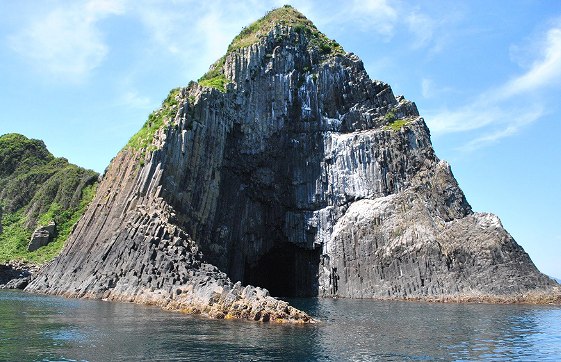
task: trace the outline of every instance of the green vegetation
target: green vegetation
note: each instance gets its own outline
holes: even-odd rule
[[[391,123],[386,126],[386,129],[391,130],[398,131],[404,126],[409,123],[409,121],[405,119],[399,119],[401,120],[397,120]]]
[[[29,260],[24,256],[27,252],[27,248],[31,235],[32,231],[28,230],[24,225],[25,218],[20,210],[20,212],[5,214],[2,215],[2,233],[0,233],[0,263],[4,263],[10,260],[18,259],[25,260]]]
[[[155,134],[168,120],[176,115],[181,88],[174,88],[169,93],[165,100],[162,103],[161,108],[151,113],[142,128],[134,135],[131,138],[128,142],[126,147],[135,150],[141,150],[143,151],[142,155],[155,149],[155,147],[152,143]]]
[[[64,244],[70,235],[74,226],[83,214],[95,195],[97,184],[93,184],[85,187],[82,191],[82,198],[77,206],[69,209],[64,209],[57,202],[52,203],[48,211],[40,216],[38,220],[37,226],[43,226],[54,220],[56,224],[56,234],[53,240],[49,244],[30,253],[27,249],[31,237],[32,231],[25,226],[25,216],[20,209],[16,212],[4,215],[2,219],[3,227],[2,235],[0,233],[0,263],[5,263],[11,260],[18,260],[41,264],[51,260],[58,255]]]
[[[225,76],[223,73],[223,68],[225,61],[226,56],[223,56],[211,66],[210,70],[201,77],[198,81],[201,86],[203,86],[215,88],[222,92],[225,92],[225,85],[227,81]]]
[[[317,29],[315,25],[302,14],[288,4],[280,8],[276,9],[269,12],[263,17],[242,30],[233,40],[229,46],[225,55],[212,65],[210,70],[201,77],[198,81],[200,85],[215,88],[224,92],[227,81],[223,69],[226,57],[230,53],[249,46],[256,43],[269,34],[277,25],[281,25],[293,27],[297,33],[304,35],[308,41],[308,48],[318,50],[322,55],[337,54],[343,54],[344,50],[337,42],[328,38]],[[281,42],[284,38],[278,35],[277,42]]]
[[[393,111],[388,111],[385,115],[384,117],[387,122],[392,123],[396,121],[398,119]]]
[[[224,77],[223,73],[212,78],[206,79],[200,79],[199,81],[199,85],[208,87],[215,88],[222,92],[225,92],[225,85],[227,81],[225,75]]]
[[[331,53],[344,53],[342,47],[336,42],[329,39],[317,29],[315,25],[302,14],[288,4],[284,6],[273,10],[269,12],[263,17],[242,30],[233,40],[228,48],[228,53],[254,44],[267,35],[276,25],[281,25],[293,27],[298,34],[305,34],[310,41],[310,46],[316,47],[326,54]]]
[[[404,119],[398,119],[394,112],[393,111],[389,111],[385,114],[384,118],[388,123],[384,128],[384,129],[389,130],[398,131],[404,126],[410,122],[410,120]]]
[[[29,139],[22,135],[13,133],[0,136],[0,189],[2,185],[3,178],[19,170],[29,170],[35,166],[42,165],[50,161],[54,158],[48,151],[43,142],[39,140]]]
[[[0,263],[15,259],[30,261],[38,263],[50,260],[57,255],[75,224],[84,212],[94,195],[98,174],[71,164],[64,158],[55,158],[46,148],[42,141],[30,139],[18,134],[7,134],[0,137]],[[54,242],[33,252],[28,252],[27,247],[32,231],[38,226],[47,224],[51,221],[57,222],[57,232]]]

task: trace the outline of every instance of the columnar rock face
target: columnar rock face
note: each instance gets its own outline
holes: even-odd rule
[[[366,298],[478,294],[507,295],[548,288],[555,284],[535,268],[528,256],[503,228],[496,215],[473,213],[447,163],[435,157],[428,128],[413,103],[401,97],[395,97],[389,85],[369,78],[360,59],[326,38],[296,10],[286,7],[274,11],[236,37],[228,52],[201,81],[171,94],[172,100],[157,114],[171,114],[144,149],[129,147],[120,152],[108,168],[92,204],[76,228],[59,258],[44,268],[27,290],[59,294],[147,302],[224,317],[306,320],[306,316],[271,297],[262,289],[242,285],[266,287],[274,296],[336,296]]]

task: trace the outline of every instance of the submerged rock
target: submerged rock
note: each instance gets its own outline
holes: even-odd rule
[[[495,215],[473,213],[447,163],[435,157],[429,131],[415,104],[402,97],[395,97],[389,85],[369,78],[360,59],[323,35],[307,19],[289,6],[271,12],[234,39],[227,54],[197,83],[172,91],[162,106],[111,163],[97,191],[96,197],[75,229],[60,256],[42,270],[26,290],[78,297],[103,298],[161,305],[166,308],[221,318],[241,318],[265,321],[311,321],[309,316],[268,295],[281,296],[334,296],[360,298],[430,298],[447,295],[514,295],[534,290],[550,291],[555,283],[538,271],[522,248],[508,235]]]

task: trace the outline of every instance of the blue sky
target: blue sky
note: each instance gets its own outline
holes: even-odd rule
[[[15,132],[44,140],[51,152],[75,163],[101,172],[173,87],[184,86],[204,73],[210,64],[223,54],[229,42],[241,29],[273,8],[289,3],[304,13],[326,34],[362,58],[370,77],[388,82],[396,93],[414,101],[431,129],[436,154],[451,163],[452,169],[474,210],[497,213],[506,228],[527,251],[541,271],[561,278],[561,116],[561,1],[401,1],[397,0],[299,1],[165,1],[151,0],[47,1],[0,1],[0,134]]]

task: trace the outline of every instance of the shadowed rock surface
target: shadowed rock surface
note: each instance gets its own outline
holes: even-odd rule
[[[36,272],[38,268],[36,266],[24,263],[18,262],[14,262],[6,264],[0,264],[0,289],[24,289],[28,284],[32,278],[32,273]]]
[[[75,229],[60,257],[45,267],[26,290],[78,297],[106,298],[152,304],[222,318],[289,321],[310,321],[308,316],[269,296],[267,291],[249,284],[266,288],[275,296],[322,296],[398,298],[456,295],[514,295],[534,290],[548,291],[556,284],[537,270],[526,253],[507,233],[495,215],[473,213],[447,163],[435,157],[428,129],[413,103],[393,93],[389,85],[369,78],[360,59],[323,35],[308,20],[289,6],[275,10],[240,33],[227,52],[198,83],[172,92],[161,108],[111,163],[88,210]]]

